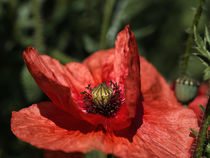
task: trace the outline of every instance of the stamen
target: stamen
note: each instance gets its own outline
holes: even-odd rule
[[[85,88],[89,91],[80,92],[83,96],[83,102],[85,105],[85,109],[88,113],[99,114],[100,114],[106,117],[112,117],[116,115],[116,113],[119,109],[121,104],[123,104],[124,100],[121,97],[121,91],[117,85],[117,83],[112,83],[114,82],[110,81],[108,86],[105,82],[101,84],[100,84],[93,88],[92,89],[90,84]]]

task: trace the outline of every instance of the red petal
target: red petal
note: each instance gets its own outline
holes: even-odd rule
[[[96,85],[97,85],[104,82],[108,80],[109,81],[111,77],[109,76],[112,76],[113,70],[114,53],[114,49],[109,49],[107,50],[103,50],[93,53],[92,55],[85,59],[83,63],[86,65],[94,78]]]
[[[74,87],[76,88],[78,93],[85,91],[85,87],[87,87],[89,83],[90,84],[94,86],[95,85],[94,80],[90,72],[87,67],[83,64],[74,62],[72,62],[70,63],[65,66],[70,73],[69,79],[70,79],[73,84],[74,82]]]
[[[141,76],[141,90],[144,100],[147,101],[163,99],[173,102],[175,102],[177,103],[176,98],[174,94],[169,85],[161,75],[152,64],[148,62],[145,58],[141,57],[140,56]],[[179,106],[179,104],[174,104],[177,105]],[[174,106],[173,104],[172,106]]]
[[[200,126],[203,118],[203,114],[204,114],[199,105],[200,103],[204,108],[205,109],[208,103],[209,96],[208,95],[208,85],[206,84],[202,84],[199,89],[199,91],[197,97],[188,105],[190,109],[192,109],[195,113],[197,117],[198,121],[198,123]]]
[[[137,46],[134,35],[130,30],[130,29],[129,25],[127,25],[124,30],[120,32],[117,36],[116,42],[115,45],[115,51],[114,70],[113,81],[117,82],[119,86],[125,93],[125,101],[128,112],[128,114],[130,118],[134,118],[136,114],[136,107],[139,105],[140,101],[140,67],[138,51]]]
[[[82,118],[94,124],[98,122],[96,120],[95,118],[91,118],[81,111],[79,105],[75,103],[75,99],[76,101],[80,97],[78,91],[83,90],[84,90],[84,86],[83,88],[80,87],[84,84],[92,83],[94,82],[91,77],[91,75],[87,73],[88,71],[86,67],[80,65],[81,71],[82,74],[86,73],[86,77],[82,77],[84,78],[77,81],[74,77],[79,77],[79,74],[76,72],[73,73],[72,70],[75,70],[78,65],[80,64],[72,63],[71,65],[67,65],[67,68],[59,63],[57,60],[53,59],[48,56],[44,55],[45,56],[40,56],[36,50],[32,47],[29,47],[24,51],[23,56],[24,60],[31,74],[36,81],[39,86],[47,95],[57,106],[75,116],[75,117]],[[74,81],[74,85],[73,83],[72,81]],[[83,82],[85,83],[80,83]]]
[[[193,138],[189,136],[190,132],[189,128],[192,128],[198,131],[197,120],[193,112],[188,109],[181,107],[177,106],[172,102],[163,101],[159,100],[160,101],[143,102],[144,109],[144,113],[143,122],[144,122],[140,128],[137,135],[138,135],[134,141],[135,143],[141,142],[143,151],[138,151],[142,153],[142,157],[182,157],[182,158],[186,157],[190,157],[190,149],[193,142]],[[137,146],[132,146],[133,151],[138,150]],[[175,106],[174,109],[171,105]]]
[[[94,129],[89,125],[68,115],[68,114],[59,110],[54,104],[47,102],[33,105],[18,112],[13,112],[11,123],[11,127],[13,132],[17,137],[38,147],[39,148],[43,148],[49,150],[61,150],[65,152],[87,152],[95,149],[107,153],[112,153],[118,156],[127,158],[128,157],[140,157],[144,158],[153,157],[189,157],[189,151],[193,138],[188,136],[190,132],[189,128],[197,129],[197,120],[194,113],[189,109],[179,107],[173,108],[167,105],[170,103],[163,101],[156,101],[154,102],[150,102],[144,103],[144,107],[145,113],[143,123],[131,140],[122,136],[117,136],[110,132],[105,133],[99,129]]]
[[[58,62],[58,61],[51,58],[47,56],[40,56],[36,50],[33,47],[29,47],[24,51],[23,56],[24,60],[31,74],[36,81],[39,86],[48,96],[55,104],[59,106],[63,109],[67,111],[71,109],[69,102],[73,102],[71,96],[70,87],[71,83],[67,76],[66,77],[67,71],[63,68],[65,67]]]
[[[86,122],[85,122],[74,117],[56,107],[57,106],[50,102],[45,102],[33,105],[28,108],[24,108],[18,112],[13,112],[11,120],[11,128],[13,132],[17,137],[38,147],[39,148],[43,148],[49,150],[61,150],[65,152],[74,152],[79,151],[83,152],[92,150],[91,144],[98,142],[87,142],[87,139],[92,138],[90,137],[96,138],[100,138],[100,134],[98,136],[94,133],[101,133],[102,136],[104,131],[100,131]],[[101,139],[98,140],[100,143]]]

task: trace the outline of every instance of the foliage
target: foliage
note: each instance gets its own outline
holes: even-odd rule
[[[199,53],[194,53],[194,55],[195,55],[199,58],[202,63],[206,67],[204,71],[204,80],[209,80],[210,78],[210,50],[209,52],[208,48],[210,45],[210,35],[208,31],[208,29],[206,26],[205,29],[204,39],[201,38],[196,29],[196,26],[194,29],[194,34],[196,46],[196,48]]]

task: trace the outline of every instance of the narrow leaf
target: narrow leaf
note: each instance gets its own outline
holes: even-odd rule
[[[209,80],[210,78],[210,66],[208,67],[204,70],[204,80]]]
[[[205,109],[200,103],[199,105],[200,109],[205,113]]]
[[[208,43],[210,46],[210,35],[208,31],[208,29],[209,28],[205,27],[205,36]]]
[[[196,29],[196,27],[194,27],[194,36],[197,47],[202,50],[205,50],[206,47],[202,39],[198,33]]]
[[[210,65],[210,60],[206,57],[201,54],[197,53],[192,53],[199,58],[202,63],[203,64],[207,67],[209,67]]]
[[[195,130],[191,128],[189,128],[196,137],[198,137],[198,131]]]

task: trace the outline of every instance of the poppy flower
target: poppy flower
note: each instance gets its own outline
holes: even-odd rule
[[[31,74],[39,86],[51,100],[51,101],[34,104],[17,112],[12,112],[11,124],[11,128],[14,134],[20,139],[40,148],[48,150],[69,152],[87,152],[93,150],[98,150],[107,153],[111,153],[117,156],[126,158],[170,157],[190,157],[190,147],[193,142],[193,138],[189,136],[190,132],[189,127],[198,130],[197,119],[195,113],[190,109],[182,107],[177,101],[172,90],[165,80],[151,64],[144,58],[139,56],[134,34],[130,31],[130,27],[126,26],[117,36],[115,44],[115,48],[96,52],[86,59],[81,63],[72,62],[64,66],[60,64],[57,60],[45,55],[39,55],[35,48],[29,47],[24,51],[23,56],[25,62]]]

